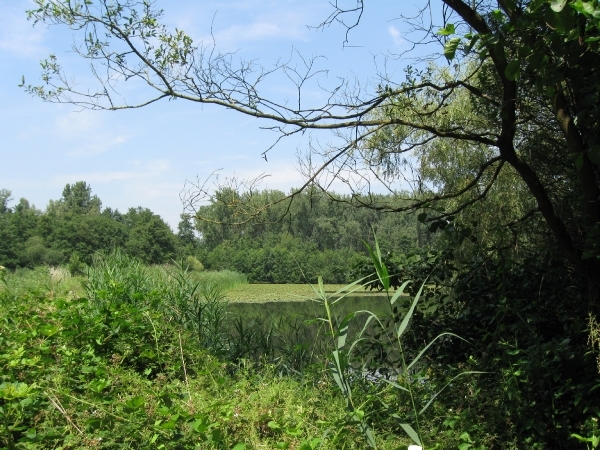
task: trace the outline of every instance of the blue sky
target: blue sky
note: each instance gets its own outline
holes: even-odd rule
[[[164,101],[142,109],[116,112],[80,111],[69,105],[46,104],[22,91],[18,86],[24,74],[27,82],[36,83],[40,77],[39,60],[54,52],[72,77],[84,86],[90,82],[90,73],[70,50],[73,35],[67,29],[32,26],[24,12],[34,4],[28,0],[0,0],[0,16],[4,18],[0,31],[0,188],[11,189],[16,200],[23,196],[43,210],[49,200],[60,198],[64,184],[82,180],[89,183],[105,205],[124,211],[129,207],[144,206],[159,214],[175,228],[182,210],[179,194],[186,180],[204,179],[218,168],[223,176],[251,178],[264,172],[271,174],[262,186],[286,191],[301,184],[302,179],[297,170],[296,151],[306,147],[309,137],[286,139],[270,152],[267,163],[260,155],[276,138],[275,133],[258,128],[269,124],[224,109],[177,101]],[[319,24],[332,11],[327,1],[307,0],[271,1],[263,0],[215,1],[160,0],[156,3],[165,10],[165,23],[184,30],[197,42],[210,39],[211,23],[218,50],[235,51],[242,58],[255,59],[267,68],[296,49],[305,57],[321,55],[320,68],[330,71],[319,80],[323,84],[331,84],[339,77],[355,77],[364,83],[376,73],[375,64],[383,63],[383,55],[407,49],[401,22],[393,19],[403,13],[397,1],[380,0],[367,4],[362,24],[350,36],[351,48],[343,48],[345,29],[335,25],[322,31],[311,30],[306,26]],[[285,96],[291,95],[293,86],[282,77],[275,77],[265,87],[265,96]],[[324,95],[314,83],[307,92],[308,99],[319,102]],[[138,84],[121,88],[130,95],[142,95]],[[387,70],[401,72],[404,63],[391,60]],[[326,142],[330,137],[323,134],[319,138]]]

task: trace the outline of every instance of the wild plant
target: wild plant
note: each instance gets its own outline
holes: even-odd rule
[[[158,290],[160,286],[156,277],[151,275],[146,266],[139,260],[128,255],[118,248],[109,253],[97,252],[93,257],[93,264],[84,269],[84,280],[82,284],[87,296],[95,306],[109,305],[115,302],[119,303],[123,302],[132,304],[136,304]]]
[[[408,399],[408,408],[410,417],[403,417],[401,413],[384,404],[390,415],[419,449],[425,449],[425,443],[420,419],[441,392],[461,375],[483,373],[475,371],[465,371],[452,378],[448,383],[435,393],[421,406],[416,394],[417,383],[421,381],[416,375],[423,364],[422,358],[429,348],[438,340],[444,337],[452,337],[464,340],[455,334],[447,332],[441,333],[432,340],[409,362],[404,339],[426,284],[425,279],[401,321],[397,312],[396,304],[403,294],[410,281],[404,281],[395,292],[391,293],[391,276],[382,258],[382,253],[375,235],[375,250],[365,243],[375,269],[375,273],[387,297],[394,321],[391,333],[377,316],[369,311],[356,311],[347,315],[338,323],[332,309],[346,297],[364,287],[364,278],[348,285],[329,297],[326,295],[322,278],[318,279],[318,286],[313,288],[318,300],[326,311],[323,320],[326,324],[334,346],[329,365],[331,374],[338,388],[346,400],[350,418],[349,423],[357,425],[365,437],[369,446],[376,449],[377,443],[374,429],[365,411],[366,403],[358,404],[353,395],[353,381],[357,375],[362,375],[364,367],[354,364],[352,358],[361,343],[365,341],[365,332],[370,322],[376,321],[387,344],[399,355],[399,367],[389,367],[395,376],[388,378],[369,373],[374,381],[385,383],[395,390],[397,395],[404,394]],[[350,323],[359,314],[368,315],[364,325],[353,342],[348,343],[348,332]]]
[[[2,294],[4,294],[3,297],[4,297],[8,300],[9,299],[13,300],[13,295],[8,283],[7,278],[7,269],[3,266],[0,265],[0,286],[2,286],[2,290],[3,290]]]
[[[194,279],[187,265],[182,261],[165,268],[163,282],[161,290],[162,304],[168,317],[193,333],[204,348],[208,348],[217,353],[225,352],[227,339],[226,330],[227,303],[224,299],[221,287],[215,283],[203,283]]]
[[[230,318],[230,328],[228,357],[233,361],[251,360],[255,362],[264,362],[275,367],[280,374],[298,375],[319,357],[325,353],[321,351],[322,338],[320,339],[319,331],[313,322],[301,316],[287,317],[275,317],[271,315],[251,318],[235,316]]]

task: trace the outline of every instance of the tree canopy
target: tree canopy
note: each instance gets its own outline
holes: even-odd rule
[[[117,248],[124,248],[132,255],[149,264],[160,264],[169,262],[176,257],[192,255],[178,239],[165,221],[147,208],[130,208],[126,215],[110,208],[101,209],[102,202],[97,196],[92,194],[91,186],[84,181],[65,185],[61,199],[50,201],[45,211],[38,210],[23,197],[14,207],[10,207],[11,193],[8,189],[0,190],[0,258],[0,264],[9,268],[64,264],[74,257],[83,262],[90,263],[95,252],[100,251],[109,252]]]

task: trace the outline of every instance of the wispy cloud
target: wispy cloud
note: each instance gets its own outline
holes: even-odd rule
[[[124,144],[131,138],[131,134],[108,128],[102,118],[97,112],[89,111],[83,111],[78,113],[69,113],[58,116],[55,121],[54,133],[62,140],[68,142],[73,149],[67,152],[69,156],[78,156],[95,155],[107,152],[120,145]]]
[[[388,28],[388,32],[392,38],[393,41],[396,46],[402,46],[405,42],[401,35],[400,31],[395,27],[395,26],[391,25]]]
[[[138,160],[130,161],[128,165],[130,166],[129,170],[117,171],[96,171],[62,174],[55,177],[56,182],[64,183],[70,183],[76,180],[84,180],[89,183],[108,184],[121,181],[130,181],[136,183],[140,181],[156,181],[161,179],[168,172],[172,171],[172,166],[169,160],[160,159],[144,161]],[[149,185],[144,184],[145,188]]]
[[[223,30],[216,32],[215,37],[217,44],[221,43],[228,45],[240,44],[245,42],[276,38],[290,40],[305,40],[305,31],[299,22],[297,16],[289,14],[282,14],[275,16],[261,18],[249,24],[237,25],[233,25]]]
[[[233,51],[244,47],[250,43],[271,40],[306,41],[308,32],[306,25],[312,22],[308,12],[293,4],[288,4],[284,7],[275,4],[272,8],[264,8],[248,9],[246,4],[233,4],[221,9],[216,5],[210,16],[197,17],[195,23],[190,21],[189,17],[172,17],[172,21],[178,28],[183,29],[198,43],[203,42],[208,45],[215,41],[218,48],[225,51]]]
[[[42,43],[44,38],[45,30],[43,27],[33,27],[31,22],[27,22],[24,10],[32,6],[27,2],[16,2],[9,7],[6,4],[0,7],[0,15],[2,18],[2,27],[0,27],[0,51],[6,52],[15,57],[22,58],[40,57],[48,53],[48,49]]]

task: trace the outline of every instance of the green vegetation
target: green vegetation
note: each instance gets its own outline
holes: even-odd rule
[[[275,366],[262,357],[237,363],[226,357],[230,344],[222,344],[228,338],[218,328],[223,317],[220,299],[208,297],[183,268],[147,268],[136,260],[118,253],[98,257],[83,279],[87,297],[78,297],[68,290],[71,275],[63,269],[62,278],[46,270],[23,271],[13,274],[2,273],[0,329],[0,409],[3,419],[0,429],[0,444],[8,448],[259,448],[362,448],[362,438],[356,429],[349,427],[343,399],[337,396],[323,369],[313,368],[300,377],[281,377]],[[384,439],[383,448],[397,448],[401,440],[391,435]],[[188,316],[198,306],[210,315]],[[182,294],[188,302],[182,305]]]
[[[61,201],[51,203],[43,215],[23,200],[9,208],[10,191],[0,190],[0,263],[11,268],[69,262],[69,273],[84,274],[85,297],[67,300],[40,287],[19,298],[7,281],[2,326],[2,406],[6,446],[27,445],[30,439],[81,439],[114,429],[98,445],[111,446],[110,435],[137,436],[126,444],[192,447],[192,433],[197,430],[204,446],[229,448],[240,445],[282,448],[403,448],[409,439],[431,449],[598,448],[600,440],[599,318],[600,314],[600,70],[600,6],[597,1],[557,0],[470,2],[451,0],[429,2],[407,21],[419,43],[441,41],[440,54],[419,60],[444,56],[451,65],[443,68],[430,63],[406,67],[403,81],[379,75],[375,91],[343,81],[320,109],[303,110],[286,101],[262,98],[257,89],[270,75],[290,69],[285,63],[265,71],[210,48],[211,59],[181,29],[173,33],[159,22],[163,13],[145,2],[118,0],[113,2],[38,0],[29,18],[87,32],[74,48],[91,64],[99,86],[83,91],[74,85],[53,56],[42,62],[44,85],[22,85],[44,100],[108,109],[136,108],[164,98],[210,103],[269,121],[284,137],[309,130],[335,130],[337,147],[313,148],[303,165],[310,178],[302,190],[261,192],[233,179],[209,193],[200,184],[187,196],[195,217],[183,216],[177,239],[153,213],[140,208],[121,214],[104,209],[85,183],[65,187]],[[312,411],[309,417],[250,408],[266,404],[259,395],[248,400],[248,414],[240,425],[221,409],[224,404],[235,418],[236,386],[258,380],[265,389],[299,389],[280,397],[300,402],[296,411]],[[231,275],[230,306],[224,302],[218,279],[210,270],[236,270],[251,282],[296,283],[319,280],[315,312],[296,299],[280,309],[282,293],[264,285],[248,287]],[[341,283],[350,278],[384,294],[386,311],[377,311],[379,296],[362,297],[373,303],[361,311],[343,310],[353,295],[327,291],[322,282]],[[137,78],[157,94],[138,104],[111,97],[114,84]],[[192,402],[208,388],[206,362],[211,360],[226,397],[211,410]],[[321,26],[337,23],[359,26],[364,1],[347,10],[337,7]],[[344,182],[352,195],[339,195],[319,187],[322,180]],[[377,242],[364,253],[362,240],[370,241],[373,228],[386,251]],[[294,81],[299,88],[319,74],[317,68]],[[173,258],[193,263],[158,267]],[[50,288],[68,272],[55,270]],[[310,407],[313,395],[330,403]],[[165,401],[160,386],[176,394]],[[127,370],[127,391],[118,382]],[[31,283],[16,273],[22,289]],[[413,191],[398,189],[408,181]],[[105,253],[116,246],[125,252]]]
[[[80,269],[77,265],[81,263],[90,264],[95,251],[110,251],[115,248],[121,248],[148,264],[159,264],[167,262],[179,255],[183,255],[182,244],[163,220],[146,208],[131,208],[124,214],[110,208],[101,209],[102,204],[99,198],[91,193],[91,187],[84,182],[77,182],[72,185],[68,184],[64,188],[62,198],[57,201],[50,201],[43,213],[23,198],[14,207],[10,207],[11,191],[3,189],[3,206],[0,213],[0,264],[8,268],[33,267],[44,264],[52,266],[70,263],[75,271]]]
[[[91,187],[83,181],[67,185],[60,200],[50,202],[43,213],[23,198],[13,208],[10,204],[11,192],[4,188],[0,213],[0,264],[10,269],[26,267],[32,268],[43,264],[53,266],[68,264],[72,274],[81,273],[93,260],[95,252],[108,252],[117,248],[147,264],[164,264],[183,259],[190,270],[200,273],[206,269],[213,272],[228,270],[244,274],[249,282],[272,283],[314,283],[319,275],[330,283],[346,283],[354,264],[361,260],[361,239],[367,239],[372,227],[377,227],[379,235],[400,251],[416,250],[416,234],[419,230],[425,240],[429,235],[412,215],[403,215],[403,221],[371,211],[349,209],[327,198],[323,193],[301,194],[292,205],[270,209],[267,217],[258,218],[243,226],[226,225],[229,215],[216,201],[201,208],[201,213],[219,224],[203,221],[193,221],[189,215],[182,215],[176,235],[158,215],[145,208],[130,208],[125,215],[108,207],[103,209],[101,200],[92,194]],[[282,191],[264,191],[254,196],[262,199],[286,197]],[[232,193],[221,193],[219,199]]]
[[[354,286],[322,286],[312,293],[317,302],[299,301],[290,294],[306,296],[309,287],[248,285],[239,274],[186,271],[185,266],[147,266],[119,251],[95,257],[83,276],[72,276],[67,269],[2,270],[0,405],[4,419],[0,442],[9,448],[118,448],[230,448],[243,443],[249,448],[398,448],[410,438],[431,448],[488,448],[502,443],[503,448],[546,448],[544,442],[576,442],[568,433],[593,443],[600,411],[593,393],[599,382],[596,360],[597,330],[587,338],[588,321],[573,321],[576,294],[561,266],[526,262],[527,270],[476,265],[454,273],[456,294],[440,296],[439,273],[422,286],[405,285],[393,294],[377,293]],[[239,296],[245,286],[266,295],[271,288],[280,302],[228,303],[225,298]],[[510,283],[499,288],[485,272],[507,270]],[[376,275],[386,290],[390,285],[382,268],[389,269],[379,251]],[[350,299],[358,295],[378,317],[361,310]],[[252,313],[236,314],[236,305],[259,305]],[[550,297],[565,315],[558,316],[544,306]],[[513,312],[505,298],[523,298],[523,305]],[[276,307],[265,316],[264,305],[287,305],[278,313]],[[400,292],[420,288],[413,299]],[[487,372],[455,379],[464,372]],[[282,295],[290,295],[291,302],[281,302]]]

